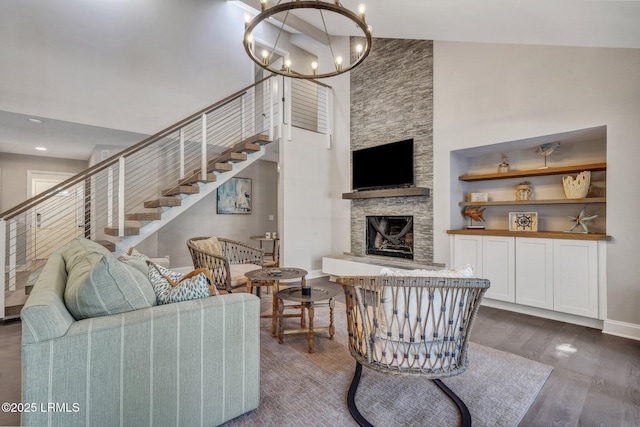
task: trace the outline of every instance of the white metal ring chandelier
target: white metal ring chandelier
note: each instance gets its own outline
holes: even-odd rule
[[[371,32],[371,27],[365,23],[365,7],[362,3],[358,8],[358,13],[353,12],[341,5],[339,0],[333,2],[319,1],[305,1],[293,0],[268,7],[267,0],[260,0],[262,11],[252,19],[247,19],[245,26],[244,40],[243,44],[247,53],[252,60],[261,67],[271,72],[293,78],[308,79],[317,79],[335,76],[351,70],[362,62],[370,52],[372,39]],[[308,73],[301,72],[300,67],[296,71],[296,65],[288,59],[276,66],[274,60],[277,44],[290,12],[299,9],[312,9],[319,12],[327,42],[334,62],[330,71],[318,72],[318,62],[314,61],[310,64],[312,72]],[[325,12],[341,15],[354,23],[362,31],[365,43],[356,45],[354,54],[347,55],[348,64],[338,52],[334,52],[326,22]],[[271,49],[265,49],[260,52],[260,57],[255,53],[253,48],[254,40],[253,31],[262,22],[280,13],[285,13],[284,19],[280,20],[280,30],[276,42]]]

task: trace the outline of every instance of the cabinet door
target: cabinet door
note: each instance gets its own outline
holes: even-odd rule
[[[515,302],[515,237],[483,236],[482,255],[482,278],[490,279],[490,287],[484,297],[509,302]]]
[[[598,267],[597,242],[591,241],[568,240],[554,239],[554,310],[594,318],[598,318]]]
[[[476,236],[456,235],[454,239],[454,257],[451,268],[461,267],[467,264],[471,264],[473,267],[475,277],[483,278],[483,274],[482,261],[483,257],[482,248],[482,236]]]
[[[516,239],[516,303],[531,306],[553,310],[554,306],[553,293],[553,243],[552,239],[537,238],[522,238],[518,237]]]

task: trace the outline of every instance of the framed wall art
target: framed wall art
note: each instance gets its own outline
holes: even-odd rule
[[[534,232],[538,230],[538,217],[537,212],[509,212],[509,231],[530,231]]]
[[[252,183],[251,178],[238,178],[234,177],[217,188],[217,214],[250,214],[252,209]]]

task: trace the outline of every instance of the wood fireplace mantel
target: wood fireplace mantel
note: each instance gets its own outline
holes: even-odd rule
[[[386,189],[362,191],[356,191],[342,194],[342,199],[365,199],[376,198],[397,197],[430,196],[430,189],[422,187],[407,187],[409,188]]]

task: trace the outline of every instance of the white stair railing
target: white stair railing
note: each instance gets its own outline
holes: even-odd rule
[[[283,77],[270,76],[246,88],[76,175],[50,190],[40,194],[11,209],[0,214],[0,259],[4,260],[0,280],[4,292],[0,293],[0,318],[4,318],[5,298],[16,292],[23,292],[31,274],[45,263],[50,253],[77,237],[116,244],[131,231],[130,227],[137,228],[145,225],[147,220],[156,219],[167,207],[145,207],[145,202],[160,203],[164,191],[177,187],[179,182],[196,174],[206,179],[210,161],[246,139],[256,135],[269,135],[269,141],[282,134],[283,107],[282,102]],[[326,108],[318,116],[318,121],[326,120]],[[292,100],[297,89],[292,89]]]

